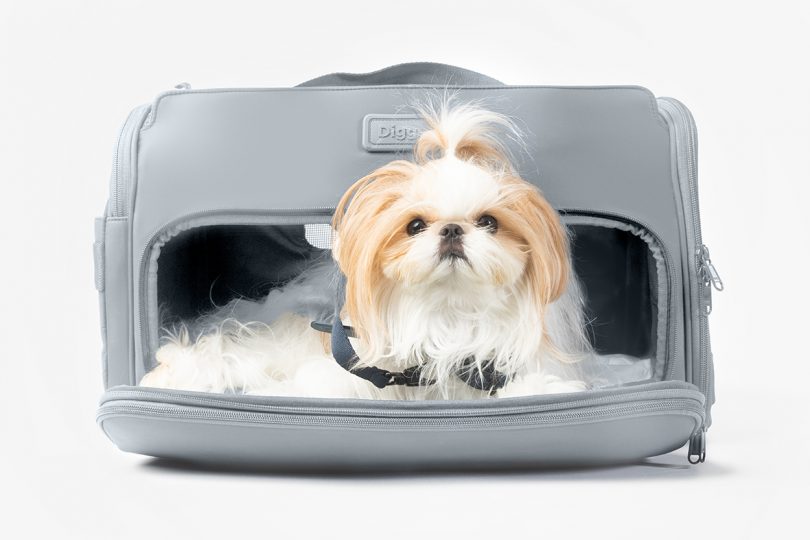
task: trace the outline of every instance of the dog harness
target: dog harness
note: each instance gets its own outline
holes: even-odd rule
[[[331,334],[332,355],[338,364],[347,371],[370,382],[379,389],[394,385],[417,386],[434,384],[436,380],[422,380],[422,366],[416,365],[399,372],[390,371],[370,366],[356,367],[358,357],[349,339],[356,336],[352,327],[343,325],[339,314],[341,309],[345,291],[345,275],[338,280],[334,317],[332,324],[312,321],[311,325],[313,329]],[[456,374],[462,381],[473,388],[487,392],[493,393],[504,386],[508,380],[507,375],[495,369],[493,360],[485,361],[479,370],[474,368],[475,362],[474,358],[468,358],[462,364]]]

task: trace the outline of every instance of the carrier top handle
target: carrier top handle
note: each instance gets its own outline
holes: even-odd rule
[[[502,82],[477,72],[458,67],[445,64],[428,62],[413,62],[399,64],[368,73],[357,74],[353,73],[334,73],[325,75],[309,80],[298,85],[300,87],[351,86],[408,85],[459,86],[505,86]]]

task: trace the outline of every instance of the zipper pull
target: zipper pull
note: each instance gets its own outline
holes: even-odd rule
[[[189,82],[182,82],[177,84],[174,87],[174,89],[179,90],[191,90],[192,88]]]
[[[712,288],[721,291],[724,289],[724,284],[710,258],[710,254],[706,245],[702,245],[698,250],[698,275],[702,278],[705,291],[703,295],[705,306],[705,310],[707,315],[712,312]]]
[[[691,437],[689,441],[688,456],[687,458],[690,464],[704,463],[706,456],[706,432],[704,427],[701,430]]]
[[[705,283],[710,284],[718,291],[722,291],[724,288],[724,284],[710,258],[709,248],[704,243],[699,250],[699,255],[701,263],[700,271]]]

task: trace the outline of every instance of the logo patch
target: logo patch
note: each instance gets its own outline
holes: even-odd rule
[[[419,115],[395,114],[369,114],[364,117],[363,124],[362,145],[368,152],[393,152],[410,150],[421,134],[427,127],[423,119]]]

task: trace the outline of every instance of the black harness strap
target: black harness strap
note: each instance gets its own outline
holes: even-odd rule
[[[356,337],[352,328],[343,324],[339,314],[345,292],[345,277],[341,276],[337,289],[334,318],[331,325],[319,322],[311,322],[312,329],[331,333],[331,345],[333,357],[342,368],[370,382],[380,389],[393,385],[417,386],[435,384],[434,380],[422,381],[421,366],[412,366],[400,372],[393,372],[370,366],[354,368],[359,358],[350,342],[348,337]],[[506,375],[496,370],[492,361],[486,362],[480,369],[476,369],[474,358],[470,358],[465,361],[457,373],[460,379],[470,386],[483,391],[493,392],[503,387],[509,379]]]
[[[457,374],[465,383],[474,388],[486,391],[493,392],[503,387],[508,381],[508,377],[503,373],[496,370],[493,361],[489,361],[484,363],[479,371],[473,358],[468,358],[463,364],[461,369],[458,370]]]
[[[355,351],[350,342],[347,332],[347,327],[344,327],[340,318],[336,314],[331,329],[331,346],[333,356],[338,364],[344,369],[359,377],[369,381],[377,387],[381,389],[392,384],[405,384],[403,383],[397,383],[396,373],[392,373],[382,369],[370,366],[355,368],[358,358]],[[416,384],[418,385],[418,375],[417,373]]]

